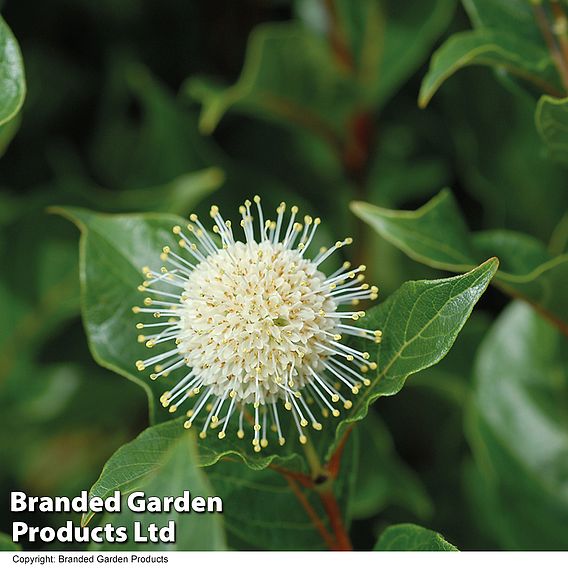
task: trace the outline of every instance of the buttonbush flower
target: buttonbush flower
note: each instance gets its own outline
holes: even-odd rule
[[[153,367],[151,380],[180,371],[182,376],[173,388],[162,395],[161,403],[174,413],[182,403],[192,402],[184,427],[189,428],[200,418],[200,437],[205,438],[209,429],[217,429],[219,439],[224,438],[230,421],[238,422],[237,437],[244,438],[246,422],[253,425],[255,452],[267,446],[271,429],[281,446],[285,443],[281,418],[282,407],[291,413],[301,444],[307,441],[305,430],[310,424],[317,431],[323,427],[316,416],[339,416],[339,407],[350,408],[353,402],[344,395],[357,394],[361,386],[371,384],[365,373],[376,366],[369,354],[341,342],[344,335],[358,336],[378,343],[382,336],[380,330],[369,330],[350,324],[366,315],[353,309],[361,300],[377,298],[378,289],[363,282],[365,266],[353,267],[347,262],[327,277],[319,268],[332,254],[353,240],[346,238],[308,258],[320,220],[305,215],[301,224],[297,219],[299,209],[294,206],[287,220],[285,202],[278,206],[276,220],[265,220],[258,195],[255,201],[258,222],[255,229],[250,200],[240,207],[243,240],[236,239],[230,222],[223,219],[217,206],[211,206],[214,235],[209,234],[197,216],[192,214],[186,230],[176,225],[172,230],[179,238],[180,252],[165,246],[161,255],[164,265],[159,271],[143,268],[145,280],[139,289],[148,294],[142,307],[133,307],[134,313],[151,313],[158,322],[136,324],[143,334],[138,337],[149,349],[171,341],[172,347],[135,364],[140,371]]]

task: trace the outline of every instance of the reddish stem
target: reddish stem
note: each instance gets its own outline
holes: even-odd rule
[[[343,523],[340,509],[334,494],[331,490],[323,492],[319,494],[328,517],[335,537],[333,550],[348,551],[353,550],[352,544]]]
[[[332,550],[337,550],[335,539],[333,537],[329,532],[320,518],[294,479],[290,476],[286,474],[283,474],[293,492],[308,515],[310,519],[322,537],[328,547]]]

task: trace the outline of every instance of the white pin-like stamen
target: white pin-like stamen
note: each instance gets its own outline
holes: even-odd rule
[[[205,438],[209,429],[218,430],[218,437],[223,440],[234,415],[239,439],[245,437],[245,429],[252,430],[252,443],[256,453],[269,445],[269,432],[276,434],[279,445],[286,443],[278,407],[279,402],[290,413],[301,443],[307,443],[306,427],[323,428],[310,407],[315,403],[323,416],[339,416],[338,404],[347,409],[353,404],[339,391],[346,388],[349,395],[356,394],[361,386],[371,382],[359,372],[377,368],[368,352],[340,343],[343,335],[380,343],[382,332],[341,323],[345,320],[357,321],[365,316],[364,311],[343,311],[340,306],[376,298],[378,289],[363,283],[363,265],[353,269],[348,261],[327,277],[318,268],[337,251],[352,242],[347,238],[306,258],[321,219],[305,216],[303,225],[296,221],[298,208],[294,205],[286,222],[286,203],[278,205],[276,220],[265,219],[259,196],[255,196],[258,233],[257,241],[249,200],[239,209],[245,242],[236,240],[230,221],[224,220],[216,206],[211,206],[210,215],[222,246],[212,238],[196,215],[192,214],[185,233],[179,225],[172,228],[183,253],[177,254],[166,245],[160,258],[172,268],[143,269],[145,280],[138,290],[147,294],[142,307],[133,308],[134,313],[148,313],[164,321],[136,324],[137,330],[143,330],[137,339],[151,348],[173,340],[176,347],[135,363],[139,370],[153,368],[150,378],[154,380],[186,368],[192,369],[159,399],[172,413],[188,399],[194,402],[184,426],[189,429],[199,416],[200,438]]]

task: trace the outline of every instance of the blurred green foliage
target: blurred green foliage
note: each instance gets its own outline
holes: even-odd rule
[[[110,273],[118,266],[136,286],[140,260],[167,243],[170,220],[194,210],[205,212],[212,200],[228,212],[257,192],[270,208],[285,200],[323,218],[322,244],[352,234],[354,262],[364,262],[386,300],[373,316],[398,340],[401,332],[389,319],[392,310],[413,329],[417,314],[447,332],[441,343],[416,331],[418,364],[392,357],[375,393],[394,394],[414,372],[398,397],[382,396],[355,429],[345,449],[334,491],[354,546],[361,549],[567,549],[568,495],[566,307],[568,109],[568,4],[563,0],[422,0],[307,0],[181,1],[6,0],[0,3],[0,253],[0,303],[3,325],[0,331],[0,531],[10,533],[9,491],[20,490],[39,495],[73,495],[94,485],[107,459],[109,468],[125,463],[151,439],[156,446],[175,439],[174,447],[150,456],[170,485],[155,490],[173,493],[185,486],[212,488],[226,496],[224,526],[187,528],[197,539],[180,539],[179,548],[326,548],[327,524],[319,531],[294,497],[300,489],[253,453],[248,465],[227,460],[202,470],[224,456],[222,446],[197,444],[175,422],[151,412],[142,388],[112,372],[129,375],[137,338],[126,322],[139,293],[115,286]],[[447,288],[465,284],[454,308],[428,313],[446,297],[431,283],[402,283],[467,271],[493,255],[500,258],[500,270],[446,357],[429,369],[447,352],[497,266],[486,266],[481,287],[459,275]],[[77,229],[50,208],[83,223],[82,251],[83,297],[81,302]],[[28,520],[58,527],[64,521],[59,514]],[[326,514],[313,492],[304,494],[316,514]],[[289,467],[300,462],[293,452],[273,458]],[[116,313],[111,339],[99,330]],[[323,455],[331,441],[323,436],[317,449]],[[370,394],[355,416],[363,419]],[[114,218],[85,211],[122,214]],[[135,378],[150,393],[146,378]],[[0,533],[0,549],[10,546]]]

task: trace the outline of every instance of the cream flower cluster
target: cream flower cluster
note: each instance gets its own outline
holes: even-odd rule
[[[159,322],[136,324],[145,333],[138,338],[150,348],[173,341],[174,347],[135,364],[140,371],[153,367],[153,380],[179,370],[184,374],[173,388],[162,395],[161,402],[173,412],[188,400],[194,401],[184,426],[189,429],[199,417],[200,437],[205,438],[209,429],[217,429],[219,438],[224,438],[233,416],[238,423],[237,437],[243,438],[248,423],[252,424],[254,450],[258,451],[267,446],[271,429],[281,445],[285,443],[279,405],[291,413],[301,443],[308,441],[304,429],[310,424],[316,430],[323,428],[316,415],[339,415],[339,404],[348,409],[353,404],[343,393],[356,394],[361,386],[370,382],[363,374],[376,367],[369,354],[340,343],[343,335],[359,336],[379,343],[382,333],[345,323],[365,316],[363,311],[344,311],[341,306],[358,304],[363,299],[377,299],[377,288],[364,283],[363,266],[352,269],[348,262],[328,277],[319,268],[336,251],[352,241],[348,238],[318,252],[311,259],[307,256],[320,220],[305,216],[302,223],[297,221],[298,208],[294,206],[285,223],[286,204],[282,203],[277,210],[276,220],[266,220],[258,196],[254,200],[258,217],[256,232],[249,200],[240,209],[244,241],[236,240],[230,221],[224,221],[215,205],[210,210],[217,239],[210,235],[196,215],[191,215],[187,231],[176,225],[172,230],[179,238],[179,254],[164,246],[161,258],[165,265],[157,272],[144,267],[145,282],[138,289],[148,293],[143,306],[133,308],[134,313],[151,313]]]

